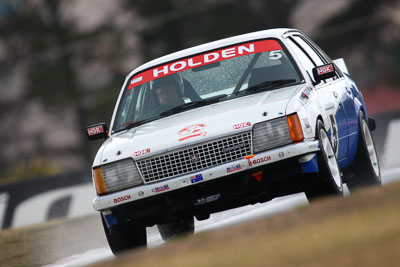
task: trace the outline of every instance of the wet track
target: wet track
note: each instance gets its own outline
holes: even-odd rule
[[[237,224],[263,217],[271,216],[277,214],[288,211],[300,206],[308,205],[308,201],[304,194],[302,193],[279,198],[278,198],[266,203],[243,207],[227,211],[214,214],[207,220],[203,221],[195,221],[195,231],[198,232],[210,230]],[[71,266],[83,266],[110,259],[114,257],[108,247],[88,251],[62,259],[48,266],[64,267]],[[156,227],[147,228],[148,244],[149,249],[163,244],[164,243]],[[385,185],[394,181],[400,176],[400,168],[393,168],[382,171],[382,180],[384,185]],[[347,189],[344,194],[348,195]]]

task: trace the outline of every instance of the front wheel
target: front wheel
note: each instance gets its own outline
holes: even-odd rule
[[[358,145],[354,163],[351,169],[351,172],[346,176],[346,180],[349,190],[351,191],[360,187],[374,185],[381,185],[381,176],[379,163],[374,143],[367,121],[366,121],[364,113],[360,110],[359,119],[359,130]]]
[[[113,254],[117,254],[126,250],[147,245],[146,228],[143,226],[139,226],[134,223],[128,222],[117,224],[109,228],[108,228],[104,219],[101,214],[101,217],[106,237],[111,250]]]
[[[335,153],[328,135],[322,122],[323,121],[318,120],[317,125],[317,129],[316,134],[319,141],[320,148],[320,152],[318,154],[318,161],[319,171],[318,175],[310,176],[310,180],[305,191],[307,197],[311,199],[322,196],[329,195],[343,195],[343,187],[341,174]]]
[[[194,217],[188,217],[190,218],[186,218],[171,222],[164,224],[162,224],[158,225],[158,227],[161,237],[165,240],[173,239],[174,238],[185,235],[186,234],[193,234],[194,232]]]

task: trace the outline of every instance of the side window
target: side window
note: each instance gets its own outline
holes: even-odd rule
[[[315,51],[309,55],[311,55],[314,54],[320,58],[324,62],[323,64],[331,63],[332,61],[328,55],[317,45],[311,40],[305,36],[300,36],[296,35],[298,36],[293,37],[297,40],[295,41],[300,40],[299,43],[302,44],[303,47],[308,47],[312,50]],[[337,77],[344,77],[343,76],[343,74],[337,66],[335,66],[336,68],[336,73]],[[333,79],[329,79],[330,82]],[[335,80],[336,78],[336,77],[334,78]]]
[[[328,62],[324,62],[321,58],[310,45],[303,40],[300,36],[296,35],[292,37],[294,38],[294,40],[301,46],[312,59],[314,63],[314,64],[318,66],[323,65]]]
[[[290,46],[294,49],[295,53],[299,58],[301,62],[306,70],[310,78],[313,80],[312,77],[312,70],[315,66],[315,65],[311,59],[291,38],[288,38],[287,40]]]

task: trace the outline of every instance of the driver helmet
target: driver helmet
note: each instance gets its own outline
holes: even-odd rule
[[[170,86],[172,85],[177,91],[180,95],[181,96],[183,96],[184,92],[184,90],[183,81],[181,77],[178,73],[175,73],[170,75],[159,78],[155,80],[151,81],[151,86],[152,90],[154,90],[160,87],[166,86]]]

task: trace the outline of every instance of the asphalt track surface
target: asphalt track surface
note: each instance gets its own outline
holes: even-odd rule
[[[309,205],[308,201],[304,194],[300,193],[274,199],[266,203],[247,206],[218,213],[211,215],[209,219],[202,221],[195,221],[195,233],[215,229],[221,228],[257,219],[259,218],[271,216],[288,211],[300,206]],[[45,266],[60,267],[84,266],[98,262],[111,259],[114,257],[108,247],[88,251],[62,259],[52,264]],[[147,228],[148,248],[150,249],[154,247],[162,245],[164,243],[156,227]],[[400,177],[400,168],[390,168],[382,171],[382,179],[383,185],[385,185],[395,181]],[[344,194],[348,195],[347,187]]]

